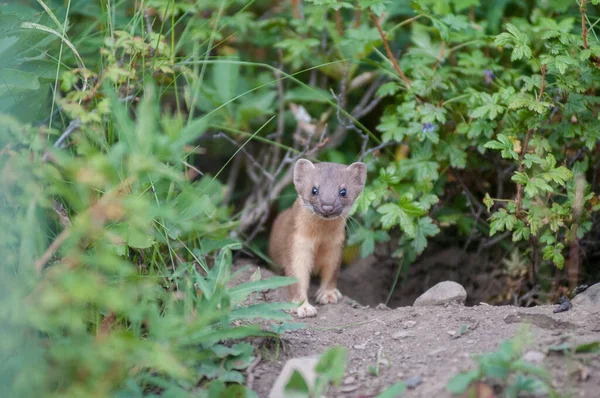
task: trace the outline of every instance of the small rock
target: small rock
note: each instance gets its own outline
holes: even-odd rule
[[[407,379],[406,379],[404,383],[405,383],[406,387],[410,389],[414,389],[422,383],[422,378],[419,376],[413,376]]]
[[[346,393],[354,391],[358,389],[358,385],[347,385],[349,386],[344,386],[340,388],[340,391]]]
[[[451,281],[445,281],[437,284],[428,290],[415,300],[413,306],[431,306],[442,305],[453,302],[464,304],[467,296],[466,290],[458,283]]]
[[[383,366],[388,367],[389,365],[389,361],[385,358],[381,358],[379,362],[381,366]]]
[[[367,345],[372,339],[370,338],[362,344],[356,345],[353,346],[354,349],[361,350],[365,350]]]
[[[409,328],[413,328],[416,324],[416,321],[406,321],[405,323],[404,321],[403,328],[405,329]]]
[[[287,361],[276,380],[269,394],[269,398],[277,398],[285,396],[285,387],[289,380],[294,370],[296,370],[301,373],[310,388],[312,389],[316,378],[315,367],[319,360],[319,356],[315,356],[309,357],[294,358]]]
[[[343,384],[346,385],[352,384],[356,382],[356,378],[353,376],[348,376],[343,380]]]
[[[571,307],[571,303],[567,297],[563,296],[561,296],[558,301],[558,305],[553,311],[554,313],[558,313],[568,311]]]
[[[572,304],[580,306],[596,306],[600,306],[600,282],[590,286],[586,289],[580,293],[575,296],[572,300]]]
[[[546,355],[544,353],[537,351],[527,351],[523,356],[523,360],[530,363],[537,364],[541,363],[544,359]]]
[[[414,333],[407,331],[400,331],[396,333],[391,337],[395,340],[402,338],[411,337],[415,337]]]
[[[456,335],[456,331],[452,330],[450,330],[446,332],[451,336],[455,336]]]
[[[390,310],[390,308],[385,305],[386,304],[381,303],[376,306],[377,311],[378,310]]]
[[[382,333],[378,331],[377,331],[373,334],[376,336],[378,336]]]

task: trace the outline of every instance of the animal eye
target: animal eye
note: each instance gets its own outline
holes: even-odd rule
[[[347,191],[346,193],[346,189],[341,189],[339,193],[341,195],[339,196],[346,197]]]
[[[318,191],[319,190],[315,187],[313,187],[312,190],[312,195],[317,195]]]

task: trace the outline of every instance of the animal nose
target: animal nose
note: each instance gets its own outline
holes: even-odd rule
[[[322,208],[323,212],[328,213],[328,214],[333,212],[333,206],[329,205],[326,205],[322,206]]]

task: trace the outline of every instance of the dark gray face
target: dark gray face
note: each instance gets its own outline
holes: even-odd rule
[[[348,212],[364,187],[366,179],[366,168],[365,164],[357,162],[347,166],[342,164],[326,162],[315,164],[305,159],[299,159],[295,165],[293,178],[296,190],[303,201],[305,206],[321,217],[331,219]]]

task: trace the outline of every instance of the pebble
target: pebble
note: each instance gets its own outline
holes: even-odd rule
[[[412,389],[414,389],[422,383],[422,378],[419,376],[412,376],[405,380],[405,382],[404,382],[407,388]]]
[[[409,328],[413,328],[416,324],[416,321],[406,321],[405,323],[404,321],[403,328],[405,329]]]
[[[358,385],[347,385],[349,386],[345,386],[341,388],[340,387],[340,391],[346,393],[354,391],[358,389]]]
[[[353,376],[348,376],[343,380],[343,384],[346,385],[352,384],[356,382],[356,378]]]
[[[544,353],[537,351],[527,351],[523,356],[523,360],[530,363],[537,364],[541,363],[544,359],[546,355]]]
[[[391,337],[395,340],[402,338],[411,337],[415,337],[415,334],[411,332],[407,331],[400,331],[396,333]]]

